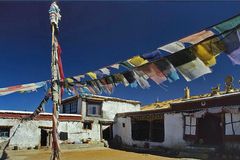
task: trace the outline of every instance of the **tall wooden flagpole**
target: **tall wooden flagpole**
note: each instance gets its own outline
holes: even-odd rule
[[[52,88],[53,111],[52,118],[52,151],[51,160],[56,160],[60,159],[60,148],[58,134],[58,122],[59,110],[59,106],[61,103],[61,92],[60,81],[61,79],[59,71],[58,54],[58,49],[59,49],[57,40],[56,35],[58,28],[58,22],[62,16],[59,14],[60,10],[56,3],[57,2],[53,2],[50,7],[49,13],[50,17],[51,26],[52,34],[52,52],[51,50],[52,57],[51,68],[52,76],[51,80]]]

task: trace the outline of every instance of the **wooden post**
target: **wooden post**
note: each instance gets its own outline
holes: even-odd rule
[[[57,48],[55,42],[55,37],[54,33],[55,31],[55,27],[53,23],[52,25],[52,61],[51,65],[52,77],[52,97],[53,101],[52,126],[52,140],[53,138],[52,145],[52,153],[51,160],[55,160],[60,159],[60,154],[59,156],[60,151],[60,147],[58,137],[58,110],[60,90],[58,84],[59,86],[58,81],[59,79],[57,75],[57,61],[56,63],[57,57]]]
[[[56,3],[57,2],[53,2],[50,7],[49,12],[50,20],[52,35],[52,48],[51,52],[52,56],[51,69],[51,80],[52,98],[53,102],[52,117],[52,151],[51,160],[56,160],[60,159],[60,148],[58,134],[58,123],[59,109],[59,105],[61,105],[61,90],[60,81],[62,77],[61,77],[59,69],[59,60],[58,58],[60,53],[58,52],[59,46],[57,39],[55,35],[56,29],[58,29],[58,21],[61,19],[60,10]]]

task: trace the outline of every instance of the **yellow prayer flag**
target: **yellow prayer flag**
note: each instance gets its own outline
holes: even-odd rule
[[[135,56],[127,61],[130,61],[128,62],[137,67],[138,66],[140,66],[149,62],[146,60],[145,60],[139,56]]]
[[[91,77],[93,79],[97,79],[97,77],[96,73],[92,72],[88,72],[87,75]]]
[[[194,47],[196,56],[202,60],[205,64],[206,65],[210,67],[216,64],[216,56],[220,54],[224,49],[224,47],[222,43],[220,42],[218,38],[214,38],[214,39],[209,40],[201,43],[197,45]]]
[[[216,60],[214,55],[210,52],[202,45],[200,44],[201,45],[197,45],[195,49],[196,49],[196,53],[195,53],[197,57],[203,61],[205,65],[210,66],[212,66],[216,64]]]
[[[75,81],[71,78],[66,78],[66,81],[69,83],[73,83]]]

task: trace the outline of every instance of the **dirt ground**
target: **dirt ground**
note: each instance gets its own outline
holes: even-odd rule
[[[91,149],[71,150],[66,150],[62,151],[61,156],[61,160],[171,160],[175,158],[171,158],[153,155],[147,154],[143,154],[131,152],[116,150],[105,148],[94,148],[96,149]],[[13,160],[49,160],[49,157],[51,153],[49,150],[29,150],[23,151],[19,150],[21,151],[9,151],[10,159]]]

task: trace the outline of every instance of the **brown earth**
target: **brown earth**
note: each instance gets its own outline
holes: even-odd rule
[[[71,150],[66,150],[62,151],[61,156],[61,160],[171,160],[175,158],[170,158],[166,157],[153,155],[147,154],[143,154],[131,152],[116,150],[105,148],[94,148],[96,149],[91,149]],[[17,151],[8,151],[11,160],[49,160],[50,155],[52,151],[46,150],[28,150],[22,151],[24,150],[21,150]]]

